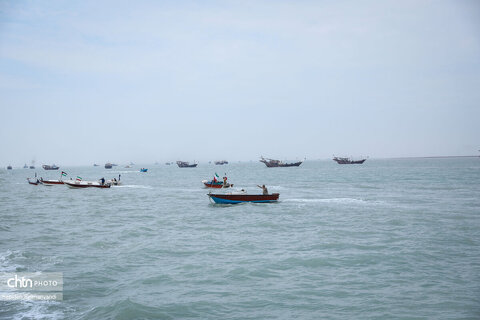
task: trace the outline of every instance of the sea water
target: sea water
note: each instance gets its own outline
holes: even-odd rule
[[[140,165],[127,169],[119,166],[109,170],[99,167],[60,167],[72,177],[81,176],[84,180],[109,179],[120,175],[123,185],[106,189],[70,189],[65,186],[35,186],[27,184],[26,177],[33,177],[35,171],[28,169],[0,170],[0,272],[63,272],[63,301],[0,301],[0,319],[360,319],[480,319],[480,158],[452,158],[447,159],[369,159],[362,165],[339,165],[330,160],[307,161],[298,168],[268,168],[256,161],[217,166],[201,162],[197,168],[143,164],[149,169],[147,173],[139,173]],[[211,205],[201,180],[212,178],[216,171],[221,178],[226,172],[231,183],[252,193],[262,193],[257,184],[265,184],[270,192],[280,192],[280,202],[269,204]],[[38,176],[57,180],[61,172],[37,169]]]

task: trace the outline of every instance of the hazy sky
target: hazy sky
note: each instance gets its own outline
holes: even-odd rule
[[[226,159],[230,161],[256,159],[261,155],[283,159],[317,159],[340,155],[383,157],[478,154],[480,147],[480,1],[257,1],[67,1],[0,1],[0,165],[21,165],[34,159],[40,164],[54,162],[61,165],[132,161],[137,162]]]

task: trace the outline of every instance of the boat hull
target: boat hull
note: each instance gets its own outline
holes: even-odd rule
[[[363,164],[366,160],[367,159],[357,160],[352,160],[344,158],[334,158],[333,160],[339,164]]]
[[[66,181],[63,183],[68,187],[73,189],[90,188],[110,188],[110,184],[103,184],[103,185],[97,182],[82,181],[78,182],[79,181],[74,182]]]
[[[270,168],[273,167],[296,167],[300,166],[303,162],[289,163],[276,164],[272,164],[265,162],[264,162],[266,166]]]
[[[44,185],[63,185],[64,183],[63,181],[59,180],[40,180],[40,182]]]
[[[248,202],[255,203],[266,203],[277,202],[279,198],[279,193],[272,193],[274,194],[264,195],[242,194],[208,194],[211,200],[218,204],[235,204]]]

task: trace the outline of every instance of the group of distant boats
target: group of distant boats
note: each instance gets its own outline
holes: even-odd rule
[[[46,186],[65,185],[70,188],[74,189],[91,188],[99,188],[103,189],[105,188],[109,188],[113,185],[117,185],[117,186],[121,184],[121,175],[118,176],[118,181],[115,177],[109,180],[102,178],[97,181],[84,181],[79,175],[74,181],[72,178],[69,180],[62,180],[63,177],[67,176],[67,173],[62,171],[61,174],[60,179],[56,180],[46,180],[41,177],[39,179],[35,173],[35,179],[27,178],[28,183],[32,185],[42,185]]]
[[[61,167],[54,165],[56,164],[51,164],[53,165],[42,165],[42,168],[46,170],[57,170]],[[35,166],[33,162],[32,161],[32,165],[28,166],[26,163],[23,167],[25,169],[35,169]],[[7,170],[11,170],[14,168],[10,165],[8,165],[7,168]]]
[[[280,160],[275,159],[265,158],[261,156],[260,162],[264,163],[268,168],[275,167],[298,167],[303,163],[305,159],[301,161],[291,162],[284,162]],[[368,158],[362,158],[356,160],[350,157],[342,157],[334,156],[332,160],[340,164],[363,164]],[[192,164],[186,161],[176,161],[177,166],[181,168],[193,168],[197,167],[198,163],[194,161]],[[58,170],[60,167],[54,164],[50,165],[42,165],[42,168],[46,170]],[[118,166],[118,164],[108,162],[103,166],[107,169],[111,169],[115,166]],[[226,160],[213,161],[215,165],[224,165],[230,163]],[[27,169],[25,168],[36,169],[33,160],[31,166],[24,165],[23,168]],[[135,164],[131,162],[124,167],[126,168],[130,168]],[[11,170],[13,169],[11,165],[7,166],[7,170]],[[172,165],[174,162],[166,162],[165,165]],[[93,166],[98,167],[98,164],[94,163]]]
[[[269,193],[264,184],[263,186],[257,186],[263,189],[263,194],[249,194],[243,189],[236,191],[225,193],[213,193],[209,192],[207,195],[212,202],[218,204],[234,204],[247,202],[258,203],[264,203],[277,202],[280,195],[279,193]],[[27,178],[28,183],[32,185],[43,185],[47,186],[64,185],[72,189],[95,188],[104,189],[113,186],[122,184],[121,183],[119,174],[118,179],[114,178],[109,180],[102,178],[97,181],[83,181],[80,176],[75,179],[63,180],[62,178],[68,175],[63,170],[59,180],[45,180],[42,178],[38,179],[35,173],[35,179]],[[216,173],[212,180],[203,180],[202,182],[206,188],[220,189],[233,188],[234,184],[227,181],[226,174],[223,178],[222,182],[219,177]],[[298,167],[306,160],[291,162],[285,162],[276,159],[266,158],[262,156],[259,161],[265,164],[267,168],[278,167]],[[362,164],[367,160],[364,158],[357,160],[347,157],[340,157],[334,156],[333,160],[339,164]],[[176,163],[179,168],[195,168],[199,164],[196,162],[191,163],[184,161],[177,161]],[[53,165],[41,165],[46,170],[58,170],[59,166]],[[215,161],[215,165],[220,165],[229,164],[225,159],[219,161]],[[109,162],[105,164],[105,169],[111,169],[115,164]],[[139,172],[147,172],[148,168],[141,168]],[[124,167],[130,168],[135,164],[131,163]],[[167,166],[173,164],[173,162],[166,162]],[[12,169],[10,165],[7,169]],[[94,166],[99,166],[95,163]]]
[[[283,162],[279,160],[273,159],[267,159],[262,156],[260,160],[259,161],[263,163],[268,167],[297,167],[299,166],[304,162],[302,161],[293,162],[289,163]],[[363,164],[366,160],[366,158],[364,158],[357,160],[347,157],[340,157],[334,156],[332,160],[336,162],[339,164]]]

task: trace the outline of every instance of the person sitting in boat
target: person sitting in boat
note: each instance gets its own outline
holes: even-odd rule
[[[268,190],[265,185],[259,186],[258,184],[257,187],[261,188],[263,191],[263,195],[268,195]]]

